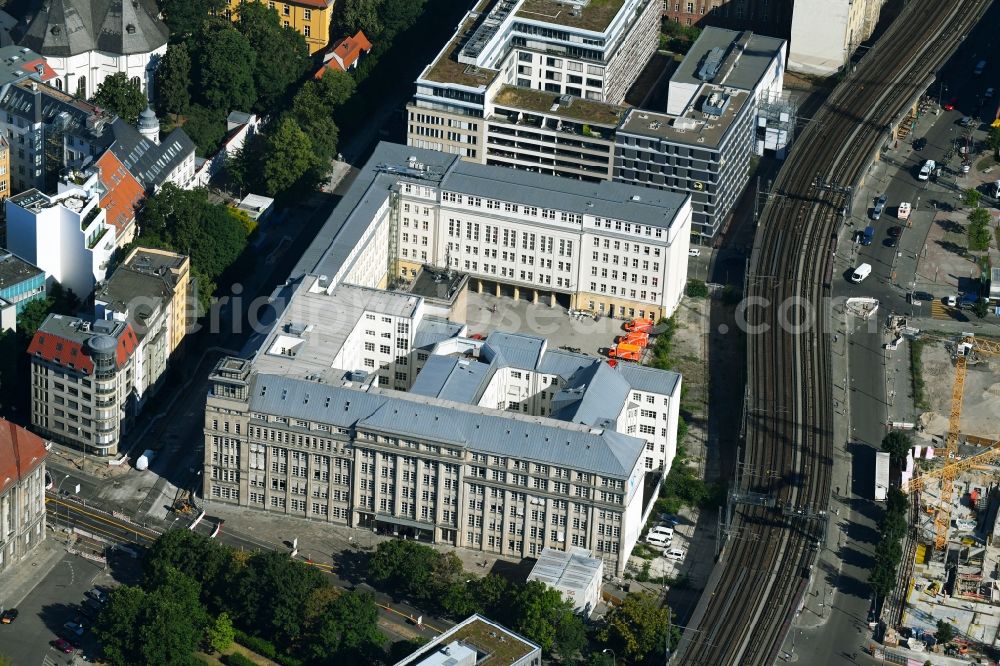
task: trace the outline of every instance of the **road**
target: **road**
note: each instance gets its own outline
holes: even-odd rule
[[[843,473],[833,481],[844,493],[835,496],[831,509],[837,509],[835,533],[830,542],[834,557],[826,558],[825,582],[815,585],[797,627],[784,647],[792,656],[790,660],[808,664],[876,663],[859,649],[869,638],[866,623],[871,597],[866,583],[873,560],[871,555],[878,536],[875,524],[882,511],[871,498],[870,476],[875,453],[890,421],[913,421],[916,415],[905,388],[887,396],[886,374],[893,375],[893,363],[887,368],[881,326],[870,327],[858,322],[848,332],[849,349],[834,350],[834,355],[846,352],[849,365],[850,389],[849,411],[837,413],[851,420]],[[943,101],[957,97],[958,109],[921,119],[917,135],[927,138],[927,146],[919,152],[903,146],[889,152],[888,164],[876,171],[855,203],[853,230],[873,223],[880,232],[870,247],[857,246],[845,238],[837,253],[851,253],[845,267],[865,262],[873,265],[873,275],[860,285],[849,283],[838,272],[834,279],[834,296],[868,296],[880,299],[880,314],[893,312],[929,316],[929,304],[913,307],[905,299],[915,277],[916,257],[925,243],[934,214],[932,201],[955,201],[955,193],[937,183],[918,180],[914,175],[925,158],[940,161],[960,132],[959,119],[981,103],[984,81],[998,81],[1000,63],[991,62],[991,75],[982,79],[972,74],[978,44],[990,48],[991,28],[1000,22],[1000,6],[995,4],[939,75],[949,90]],[[903,230],[898,249],[884,243],[888,226],[896,225],[894,205],[901,200],[920,204],[913,216],[913,226]],[[888,214],[875,224],[868,217],[872,202],[879,193],[886,193],[889,203]],[[835,375],[834,382],[843,388],[843,377]],[[940,87],[936,82],[930,89],[933,93]]]

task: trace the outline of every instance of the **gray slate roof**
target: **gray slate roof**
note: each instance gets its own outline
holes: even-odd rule
[[[413,348],[418,349],[429,348],[442,341],[455,337],[460,334],[465,325],[434,316],[423,316],[414,333]]]
[[[252,382],[249,407],[251,411],[319,422],[346,428],[355,427],[397,436],[418,438],[488,454],[507,456],[594,473],[628,478],[645,448],[645,441],[607,429],[595,429],[545,418],[519,415],[406,393],[376,389],[364,390],[272,375],[256,374]]]
[[[489,365],[472,360],[449,356],[434,355],[430,357],[419,373],[409,392],[415,394],[470,404],[474,403],[484,385],[492,375]]]
[[[665,228],[673,224],[677,210],[683,205],[688,195],[613,182],[588,183],[566,178],[466,162],[455,155],[382,141],[379,143],[292,272],[293,280],[308,273],[331,276],[337,273],[357,245],[394,185],[401,181],[432,184],[444,190],[570,212],[603,216]],[[441,179],[425,180],[403,173],[389,173],[379,170],[379,165],[405,166],[411,156],[428,167],[428,171]]]
[[[489,362],[495,361],[515,368],[528,369],[534,369],[539,363],[545,352],[547,345],[544,338],[514,333],[496,331],[489,334],[483,346],[481,353],[482,358]]]
[[[553,399],[553,418],[589,425],[604,425],[609,421],[615,425],[624,405],[628,399],[631,388],[629,384],[622,376],[606,363],[598,362],[583,368],[570,377],[564,387]]]
[[[119,55],[126,55],[152,52],[166,44],[169,34],[167,27],[159,18],[155,0],[36,0],[27,15],[26,20],[15,32],[15,39],[23,46],[27,46],[44,56],[65,57],[91,51],[99,51]]]
[[[29,123],[52,123],[61,114],[66,113],[66,132],[71,134],[84,132],[87,128],[87,119],[96,114],[97,108],[87,102],[75,99],[45,84],[28,81],[21,81],[7,87],[0,99],[0,108],[11,114],[22,118]],[[32,85],[37,87],[32,91]]]
[[[116,118],[106,132],[112,152],[148,191],[163,184],[170,172],[195,150],[195,146],[183,129],[177,128],[158,144],[142,136],[137,129],[120,118]]]

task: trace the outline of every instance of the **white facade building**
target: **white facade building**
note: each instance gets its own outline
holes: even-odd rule
[[[167,48],[168,28],[159,18],[159,10],[153,0],[48,0],[35,3],[24,20],[13,32],[14,39],[21,45],[32,49],[42,55],[59,76],[50,83],[56,88],[87,99],[92,97],[106,77],[119,72],[124,73],[152,99],[152,84],[156,66]]]
[[[789,70],[826,76],[838,71],[863,41],[870,37],[878,21],[880,11],[886,0],[795,0],[791,28],[791,50],[789,56]]]
[[[84,299],[94,290],[95,283],[104,280],[108,263],[114,249],[115,233],[106,220],[106,212],[99,207],[100,191],[71,188],[51,196],[34,189],[6,199],[7,233],[9,250],[45,271],[47,277],[74,291],[79,298]]]

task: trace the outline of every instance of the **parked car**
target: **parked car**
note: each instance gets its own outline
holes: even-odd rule
[[[913,147],[915,151],[920,151],[925,148],[927,143],[927,139],[923,137],[919,137],[913,141]]]
[[[696,248],[690,248],[688,254],[692,257],[698,257],[702,254],[701,253],[700,249]]]
[[[954,295],[948,295],[943,298],[944,304],[949,307],[955,307],[957,304],[957,297]]]
[[[957,98],[953,97],[945,103],[943,108],[947,111],[951,111],[955,109],[957,105]]]
[[[79,623],[70,621],[63,624],[63,628],[69,632],[77,636],[80,636],[84,633],[85,629],[83,625]]]
[[[920,169],[918,176],[918,180],[925,181],[929,180],[930,175],[936,167],[936,163],[932,160],[926,160]]]
[[[891,226],[887,231],[888,236],[893,237],[899,237],[902,232],[902,226]]]
[[[652,545],[664,548],[668,547],[672,540],[661,534],[652,533],[646,536],[646,542]]]
[[[667,525],[672,527],[677,525],[680,523],[680,519],[675,515],[664,513],[659,514],[659,520],[663,523]]]
[[[987,60],[981,60],[977,62],[977,63],[974,69],[974,74],[978,76],[982,74],[985,69],[987,64]]]
[[[666,551],[665,555],[669,558],[674,560],[679,561],[683,560],[686,556],[686,552],[685,550],[673,548]]]
[[[994,95],[994,88],[992,87],[988,87],[984,93],[984,98],[989,99],[993,97]]]
[[[972,125],[974,121],[972,117],[968,116],[963,116],[959,122],[962,127],[968,127]]]
[[[58,638],[50,642],[50,645],[64,653],[69,654],[75,651],[75,646],[67,640],[62,638]]]
[[[95,599],[87,598],[81,606],[82,613],[92,619],[96,619],[103,609],[103,605]]]
[[[673,528],[658,525],[654,527],[649,530],[649,534],[651,535],[655,534],[662,535],[668,539],[672,539],[674,532]]]
[[[108,599],[108,595],[105,591],[95,587],[89,590],[85,594],[85,596],[98,602],[102,604],[106,603]]]
[[[0,615],[0,624],[10,624],[14,622],[18,616],[18,610],[15,608],[9,608],[5,610]]]
[[[885,194],[882,194],[876,199],[874,207],[872,211],[871,217],[873,221],[878,221],[885,208],[887,202],[887,198]]]

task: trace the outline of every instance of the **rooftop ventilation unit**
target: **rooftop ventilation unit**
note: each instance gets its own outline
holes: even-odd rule
[[[702,112],[707,115],[717,117],[722,115],[728,107],[731,99],[730,95],[723,93],[713,92],[705,99],[702,105]]]
[[[713,80],[717,74],[724,58],[726,52],[721,48],[715,47],[708,52],[697,71],[696,75],[700,80],[708,82]]]

